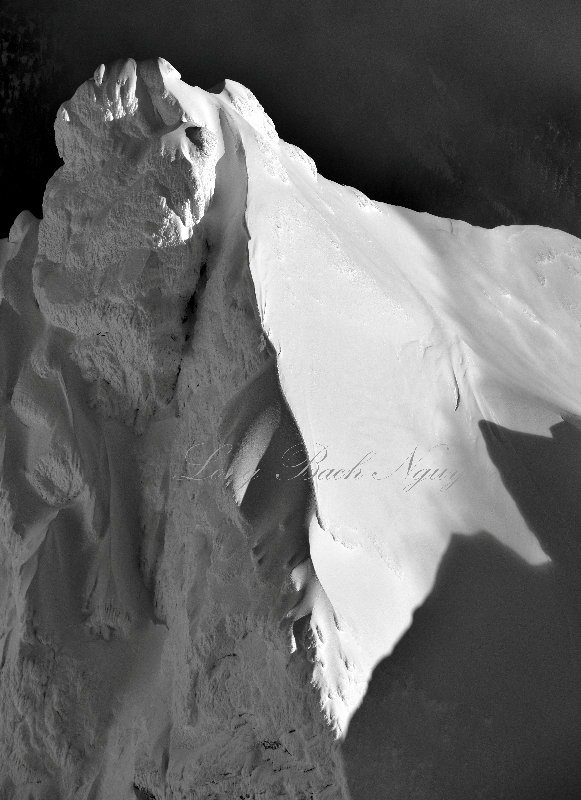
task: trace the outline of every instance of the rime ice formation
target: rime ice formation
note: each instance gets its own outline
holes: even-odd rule
[[[211,92],[188,86],[166,61],[127,61],[101,68],[57,112],[56,139],[64,164],[47,184],[41,221],[23,211],[1,245],[2,470],[0,530],[0,797],[9,799],[242,798],[348,799],[339,745],[377,662],[390,653],[429,593],[452,533],[486,530],[532,565],[548,559],[487,455],[481,420],[548,437],[554,422],[581,417],[581,382],[576,355],[581,344],[580,240],[539,226],[486,229],[370,201],[356,190],[324,180],[303,151],[280,140],[272,122],[249,90],[230,80]]]

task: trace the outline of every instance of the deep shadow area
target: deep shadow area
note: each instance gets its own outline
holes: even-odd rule
[[[484,530],[473,535],[455,534],[441,564],[434,589],[424,605],[416,611],[412,627],[389,656],[375,668],[365,699],[353,718],[343,748],[353,800],[464,800],[469,797],[484,800],[573,800],[581,795],[581,712],[579,543],[581,536],[581,433],[566,422],[551,427],[552,438],[521,433],[482,420],[479,425],[490,456],[527,524],[554,562],[541,567],[531,567]]]
[[[515,502],[529,529],[535,534],[543,549],[553,561],[557,588],[568,623],[572,656],[576,659],[578,672],[581,676],[581,431],[566,421],[550,427],[552,438],[518,432],[483,420],[479,424],[490,458],[498,470],[505,487]]]
[[[578,700],[579,680],[569,645],[569,634],[553,567],[531,568],[484,531],[471,537],[456,534],[442,563],[435,588],[425,604],[415,613],[413,625],[390,656],[376,667],[365,698],[353,718],[343,748],[352,800],[463,800],[474,797],[484,800],[577,800],[581,785],[581,766],[578,756],[581,739],[581,718]]]
[[[559,567],[581,567],[581,433],[574,425],[564,421],[551,427],[552,438],[515,431],[482,419],[479,425],[490,458],[498,470],[504,485],[515,501],[528,526],[538,538],[544,550]]]

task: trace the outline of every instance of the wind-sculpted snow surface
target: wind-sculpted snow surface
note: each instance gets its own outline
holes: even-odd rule
[[[230,80],[210,92],[186,85],[167,61],[128,61],[101,68],[59,110],[54,130],[64,165],[47,184],[41,222],[22,212],[2,246],[0,325],[2,392],[1,562],[0,797],[12,800],[143,798],[349,798],[339,745],[376,664],[393,650],[432,587],[452,534],[487,531],[533,566],[549,561],[489,458],[481,421],[548,437],[555,422],[581,418],[581,383],[577,355],[581,341],[581,241],[558,231],[534,227],[485,229],[373,202],[355,190],[328,182],[300,149],[279,140],[273,124],[250,91]]]

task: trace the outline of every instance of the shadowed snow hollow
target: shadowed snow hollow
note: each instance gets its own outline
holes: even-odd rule
[[[370,201],[357,191],[323,179],[303,151],[280,140],[271,121],[250,91],[229,79],[212,93],[187,85],[166,61],[127,61],[100,68],[59,110],[54,130],[64,165],[47,184],[41,221],[24,211],[1,244],[2,474],[0,487],[1,661],[0,797],[46,799],[291,797],[348,800],[340,744],[377,663],[392,651],[430,591],[452,536],[487,532],[533,567],[549,561],[490,458],[481,422],[550,438],[553,424],[581,417],[581,382],[577,354],[581,345],[581,242],[568,234],[537,227],[481,228]]]

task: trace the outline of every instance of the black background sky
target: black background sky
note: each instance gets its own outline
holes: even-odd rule
[[[5,236],[15,215],[25,207],[40,216],[43,184],[59,165],[51,127],[58,107],[102,63],[129,56],[137,59],[163,56],[180,71],[184,80],[208,89],[227,76],[244,84],[253,91],[273,119],[281,137],[305,149],[325,177],[360,189],[373,198],[490,227],[498,224],[533,223],[559,227],[581,236],[578,199],[581,187],[581,66],[579,55],[581,4],[575,0],[306,0],[171,0],[93,0],[89,2],[66,0],[6,0],[0,6],[2,59],[0,167],[5,206],[0,234]]]

